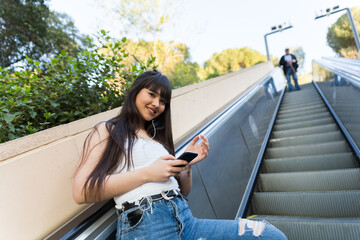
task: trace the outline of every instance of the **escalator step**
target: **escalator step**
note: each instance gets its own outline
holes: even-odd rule
[[[344,138],[340,131],[335,131],[333,132],[329,132],[317,134],[306,135],[304,136],[280,138],[276,139],[271,139],[268,144],[268,147],[283,147],[297,145],[301,145],[312,144],[328,142],[343,140],[344,140]]]
[[[299,104],[299,105],[303,103],[304,102],[309,103],[307,102],[312,102],[316,101],[320,99],[321,101],[321,97],[317,94],[314,92],[310,92],[312,93],[301,95],[303,96],[294,96],[294,94],[289,94],[291,95],[285,94],[283,99],[282,104],[286,105],[289,104]]]
[[[302,218],[294,217],[272,216],[264,216],[256,216],[251,218],[251,220],[263,220],[267,221],[281,230],[286,235],[289,240],[334,240],[358,240],[360,235],[360,218],[333,218],[329,219],[317,218]]]
[[[329,191],[352,190],[360,190],[360,169],[355,168],[353,169],[343,169],[335,170],[319,171],[301,172],[279,173],[264,173],[259,175],[259,182],[258,187],[260,192],[289,192],[312,191]]]
[[[277,117],[280,118],[297,116],[301,116],[305,114],[320,112],[323,112],[328,110],[322,106],[311,106],[311,107],[304,109],[297,109],[293,111],[289,112],[278,112],[278,113]]]
[[[273,131],[272,134],[272,138],[282,138],[287,137],[300,136],[313,134],[318,133],[330,132],[338,130],[338,126],[334,123],[333,124],[329,124],[321,126],[317,126],[304,128],[287,130],[279,131]]]
[[[355,158],[351,152],[347,152],[343,153],[339,153],[322,155],[313,156],[295,157],[287,158],[269,159],[265,159],[263,165],[263,171],[268,173],[281,172],[307,171],[326,170],[337,169],[354,168],[359,167],[355,159]]]
[[[292,113],[297,112],[308,111],[308,110],[324,108],[325,107],[324,103],[319,103],[321,104],[314,104],[306,106],[303,106],[301,105],[297,107],[289,109],[283,110],[279,109],[279,112],[278,112],[280,115]]]
[[[304,106],[308,106],[321,104],[325,103],[319,98],[315,99],[317,100],[308,101],[304,102],[303,101],[299,103],[287,103],[289,104],[282,103],[279,109],[280,110],[284,110],[295,109],[301,106],[304,107]]]
[[[284,119],[288,118],[299,117],[312,114],[318,114],[326,112],[328,112],[329,111],[325,108],[318,108],[316,109],[310,109],[305,111],[299,112],[288,113],[280,114],[277,115],[277,119]]]
[[[252,207],[254,214],[259,215],[275,215],[288,216],[311,217],[331,218],[350,217],[360,217],[360,190],[350,190],[348,191],[316,192],[256,192],[253,194]]]
[[[290,123],[282,124],[278,124],[274,125],[274,131],[277,131],[294,129],[308,127],[325,125],[327,124],[334,123],[334,122],[333,118],[326,117],[326,118],[317,119],[313,120],[309,120],[300,122]]]
[[[349,146],[345,140],[341,140],[343,141],[338,141],[308,145],[302,145],[286,147],[267,148],[265,155],[265,159],[277,158],[294,157],[305,156],[318,155],[334,153],[346,152],[350,152]]]
[[[308,114],[301,116],[292,117],[280,119],[276,119],[275,125],[276,124],[280,124],[291,123],[300,122],[308,120],[313,120],[328,117],[332,117],[330,113],[331,112],[325,111],[321,113]]]

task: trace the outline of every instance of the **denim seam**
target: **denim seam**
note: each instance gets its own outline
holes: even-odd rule
[[[173,200],[169,200],[169,201],[172,206],[173,210],[173,214],[178,226],[178,235],[179,239],[181,239],[181,235],[183,231],[183,224],[181,220],[178,215],[178,209],[177,205]]]

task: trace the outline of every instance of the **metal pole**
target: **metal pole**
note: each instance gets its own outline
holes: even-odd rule
[[[270,61],[270,57],[268,47],[267,39],[267,35],[268,34],[264,35],[266,49],[267,57],[267,61]]]
[[[345,8],[347,12],[349,21],[352,29],[355,41],[358,51],[358,59],[360,55],[360,45],[359,34],[356,27],[355,23],[352,16],[351,11],[349,8]]]
[[[355,41],[356,46],[358,50],[358,58],[360,58],[360,45],[359,34],[356,27],[355,23],[352,16],[351,11],[349,8],[343,8],[345,9],[335,10],[337,11],[333,11],[329,14],[334,14],[338,12],[346,10],[347,12],[348,20],[349,18],[350,25],[352,29]],[[326,15],[323,15],[315,17],[315,21],[316,20],[320,18],[328,16]]]
[[[264,35],[265,44],[267,56],[267,61],[270,61],[270,56],[268,46],[267,40],[267,36],[272,34],[286,30],[291,28],[294,26],[289,26],[287,27],[286,27],[280,30],[273,31]]]

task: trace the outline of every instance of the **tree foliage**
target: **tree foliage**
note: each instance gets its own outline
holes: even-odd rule
[[[290,52],[296,56],[298,63],[298,70],[299,72],[303,69],[305,57],[305,53],[302,47],[294,47],[296,48],[292,48],[291,47]]]
[[[154,42],[150,42],[143,40],[136,42],[129,40],[126,46],[126,50],[132,55],[135,61],[139,58],[147,58],[151,56],[155,56],[156,52],[156,62],[160,71],[161,71],[166,75],[170,74],[174,71],[176,64],[184,62],[188,60],[190,55],[188,47],[184,44],[172,41],[168,43],[158,40],[155,44]],[[154,50],[154,46],[156,43],[155,51]]]
[[[174,13],[172,13],[174,2],[166,0],[116,0],[112,2],[111,7],[115,13],[117,18],[121,24],[122,28],[120,30],[124,34],[129,35],[133,37],[138,37],[138,39],[146,39],[148,34],[155,42],[158,38],[158,36],[164,29],[165,24],[170,20],[170,16]]]
[[[256,64],[267,61],[267,57],[260,53],[250,48],[245,47],[240,49],[227,49],[219,53],[215,53],[210,59],[206,61],[204,67],[207,74],[206,78],[213,77],[240,70],[240,69],[249,67]]]
[[[346,13],[337,19],[337,20],[328,30],[327,37],[327,41],[329,46],[338,54],[343,57],[352,58],[356,58],[358,53],[355,42],[354,37],[348,18]],[[357,27],[357,31],[360,32],[360,7],[356,7],[351,9],[355,24]]]
[[[180,62],[175,65],[174,70],[169,76],[169,79],[171,83],[173,88],[178,88],[195,83],[200,82],[200,76],[199,78],[198,73],[201,69],[201,65],[200,67],[197,63],[187,62]]]
[[[149,58],[145,63],[139,60],[137,64],[126,64],[129,56],[124,49],[126,38],[119,41],[112,40],[103,30],[96,40],[103,45],[99,48],[92,44],[90,49],[81,51],[74,57],[63,51],[55,57],[44,63],[44,71],[40,69],[41,63],[28,58],[27,63],[22,69],[13,73],[6,69],[0,67],[0,143],[42,130],[47,128],[66,123],[110,109],[121,106],[125,94],[135,78],[146,69],[154,68],[154,58]]]
[[[54,54],[58,54],[63,50],[75,54],[79,49],[79,43],[86,44],[85,37],[80,36],[72,21],[67,15],[51,12],[46,4],[46,0],[0,0],[0,66],[3,67],[8,67],[14,64],[25,60],[26,56],[38,61],[45,55]]]

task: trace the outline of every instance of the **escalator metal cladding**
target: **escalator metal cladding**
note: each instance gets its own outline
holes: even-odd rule
[[[256,188],[252,198],[249,213],[251,219],[266,220],[283,231],[290,240],[314,239],[318,240],[327,239],[360,239],[360,171],[359,166],[348,144],[315,88],[312,84],[307,84],[299,91],[285,93],[284,97],[277,116],[264,158],[261,171],[258,177]]]

